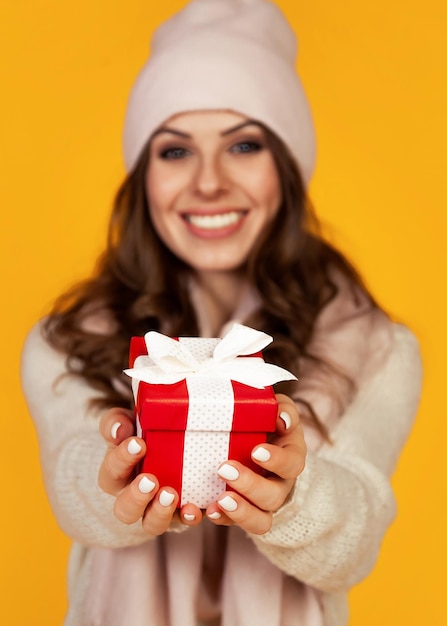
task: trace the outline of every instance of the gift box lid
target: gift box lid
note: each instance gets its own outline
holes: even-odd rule
[[[184,380],[171,384],[152,384],[141,381],[134,385],[134,392],[136,400],[136,409],[142,430],[187,430],[247,432],[274,432],[276,425],[277,403],[273,388],[269,386],[259,389],[234,381],[227,381],[223,384],[212,379],[203,379],[194,382],[194,403],[199,414],[203,414],[203,419],[187,421],[190,402],[191,382]],[[219,339],[182,338],[196,358],[205,359],[210,356]],[[144,337],[133,337],[130,346],[129,365],[133,366],[137,358],[148,353]],[[228,406],[231,402],[231,419],[218,420],[220,412],[228,414]],[[258,352],[250,356],[262,358],[262,354]]]

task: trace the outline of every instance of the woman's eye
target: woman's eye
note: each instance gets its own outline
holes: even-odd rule
[[[231,151],[235,153],[242,154],[256,152],[262,149],[263,146],[259,142],[255,141],[242,141],[232,146]]]
[[[179,147],[174,147],[165,149],[160,152],[160,158],[170,160],[175,160],[184,158],[190,154],[189,150]]]

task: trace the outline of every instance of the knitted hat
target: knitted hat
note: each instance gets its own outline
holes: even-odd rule
[[[267,0],[192,0],[186,7],[160,26],[153,36],[150,58],[141,71],[131,92],[126,115],[123,140],[125,165],[129,172],[133,168],[149,138],[159,125],[175,114],[199,110],[231,110],[263,123],[278,135],[288,147],[297,162],[304,180],[308,182],[312,174],[315,161],[315,135],[310,109],[302,86],[295,69],[297,47],[295,35],[278,7]]]

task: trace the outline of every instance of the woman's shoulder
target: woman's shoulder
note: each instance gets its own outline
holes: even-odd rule
[[[381,377],[385,376],[389,379],[391,377],[407,380],[412,388],[419,388],[422,377],[423,364],[421,350],[419,340],[413,331],[402,323],[390,322],[390,330],[391,340],[387,359],[378,374]]]
[[[63,351],[55,349],[48,337],[55,336],[54,326],[50,317],[44,317],[36,322],[28,332],[25,338],[23,346],[22,356],[31,358],[37,354],[41,355],[44,354],[49,358],[56,358],[56,354],[60,359],[66,356]],[[116,324],[111,313],[107,310],[96,307],[83,313],[79,323],[77,332],[81,331],[82,333],[96,335],[112,335],[116,330]],[[69,336],[70,331],[66,330],[62,333],[59,329],[55,335],[60,336],[64,335]]]
[[[392,346],[394,350],[406,350],[414,352],[416,354],[420,355],[420,342],[416,335],[409,327],[402,323],[396,322],[391,322]]]
[[[363,380],[348,412],[353,412],[357,415],[363,411],[367,412],[382,413],[387,416],[385,427],[389,428],[391,422],[395,424],[401,423],[404,432],[408,433],[415,418],[421,397],[423,380],[423,366],[419,342],[415,334],[407,327],[400,323],[390,322],[390,335],[391,339],[387,356],[380,367],[370,377]],[[377,422],[378,417],[371,418]]]
[[[36,358],[45,358],[45,356],[49,356],[55,352],[48,342],[45,336],[45,330],[46,318],[43,318],[35,323],[28,331],[25,337],[22,348],[22,365],[30,360],[34,360]]]
[[[66,355],[56,350],[47,340],[45,334],[45,330],[46,318],[43,318],[33,325],[26,335],[22,348],[21,357],[20,369],[22,385],[25,395],[32,390],[41,388],[47,380],[54,380],[59,376],[65,372],[65,365]]]
[[[404,362],[407,364],[420,365],[422,360],[421,355],[420,343],[418,338],[413,330],[403,323],[389,320],[388,330],[389,342],[387,353],[388,357],[384,362],[384,367],[390,367],[391,363]]]

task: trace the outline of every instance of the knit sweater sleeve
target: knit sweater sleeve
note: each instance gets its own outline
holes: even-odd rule
[[[72,376],[66,376],[65,356],[53,350],[41,335],[40,325],[36,325],[28,335],[23,349],[21,374],[23,391],[37,432],[44,483],[54,513],[60,527],[66,534],[79,543],[113,548],[134,545],[147,541],[149,537],[143,532],[140,521],[130,526],[118,521],[113,514],[114,498],[104,493],[98,486],[98,472],[106,450],[106,445],[98,430],[99,414],[89,408],[89,402],[95,393],[88,384]]]
[[[383,537],[395,514],[395,501],[389,479],[411,428],[418,404],[421,384],[421,364],[417,340],[404,326],[393,325],[393,346],[385,364],[358,392],[331,434],[332,444],[326,444],[316,451],[308,453],[305,471],[298,478],[290,500],[275,514],[272,529],[263,536],[250,536],[260,551],[281,570],[307,584],[327,592],[345,591],[365,577],[374,566]]]

